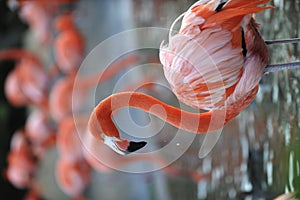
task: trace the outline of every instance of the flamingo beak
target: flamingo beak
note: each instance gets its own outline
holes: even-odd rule
[[[111,137],[107,136],[103,135],[105,136],[102,136],[104,140],[104,143],[116,152],[122,155],[126,155],[130,153],[134,152],[142,148],[147,144],[145,141],[137,142],[121,139],[115,137]]]

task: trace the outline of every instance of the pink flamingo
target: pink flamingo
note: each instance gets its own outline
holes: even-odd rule
[[[84,39],[82,35],[76,27],[72,13],[60,15],[55,19],[54,26],[59,33],[54,42],[54,53],[56,62],[60,70],[64,73],[68,74],[72,74],[76,73],[84,57],[85,48]]]
[[[60,156],[64,158],[65,160],[69,160],[70,162],[74,162],[77,160],[84,159],[82,145],[79,137],[77,131],[74,121],[73,117],[74,116],[70,115],[69,116],[65,118],[60,122],[57,135],[57,146]]]
[[[28,24],[39,41],[41,45],[49,44],[52,38],[51,31],[50,32],[51,18],[59,8],[60,4],[67,4],[74,3],[78,0],[55,0],[51,1],[43,0],[35,1],[37,0],[8,0],[7,2],[8,6],[12,9],[20,8],[19,14],[22,20],[23,20]]]
[[[59,154],[59,158],[56,164],[56,178],[59,185],[62,190],[68,195],[78,200],[85,199],[82,195],[90,180],[90,175],[91,167],[85,159],[81,142],[76,129],[73,117],[74,116],[70,115],[66,117],[60,122],[57,134],[57,138],[56,143]]]
[[[32,184],[35,172],[37,168],[37,161],[30,147],[30,144],[28,140],[25,135],[23,130],[19,130],[15,132],[11,141],[10,151],[7,158],[8,165],[6,170],[5,172],[5,176],[9,182],[11,182],[15,187],[20,188],[30,188]]]
[[[33,32],[39,41],[42,45],[49,43],[51,38],[50,29],[50,25],[51,13],[52,9],[49,9],[49,4],[47,7],[43,2],[39,1],[26,1],[28,2],[22,4],[22,6],[20,6],[20,10],[19,14],[21,18],[22,19],[27,23],[28,23]],[[12,1],[9,1],[9,4],[12,5]],[[14,4],[17,5],[17,3]]]
[[[48,107],[47,102],[48,86],[50,79],[39,58],[30,52],[26,50],[18,49],[13,49],[7,50],[0,51],[0,60],[17,60],[17,65],[14,69],[8,76],[6,80],[5,87],[5,92],[8,99],[12,104],[16,106],[35,105],[44,109]]]
[[[188,105],[200,110],[208,110],[199,114],[184,111],[166,104],[148,95],[134,92],[126,92],[114,94],[100,102],[91,114],[89,121],[89,130],[95,138],[103,142],[119,153],[126,154],[138,150],[147,144],[143,141],[136,142],[121,138],[117,129],[111,118],[114,111],[123,107],[136,107],[156,116],[178,128],[195,133],[200,134],[218,130],[235,117],[253,101],[258,90],[258,85],[264,73],[274,66],[268,67],[268,49],[258,30],[258,26],[251,15],[273,7],[269,6],[259,6],[270,1],[268,0],[230,0],[226,3],[216,0],[200,0],[190,7],[188,11],[175,20],[174,24],[183,16],[181,27],[178,34],[169,37],[169,46],[162,45],[160,51],[160,59],[163,66],[165,76],[178,99]],[[160,108],[151,109],[153,105],[160,105]],[[291,65],[299,68],[299,62]]]
[[[37,109],[32,111],[31,112],[26,120],[25,129],[25,133],[32,145],[32,149],[35,155],[39,158],[41,158],[50,147],[52,147],[56,140],[56,132],[55,128],[51,125],[51,120],[49,116],[46,112],[42,112],[42,111]]]
[[[74,122],[73,116],[70,115],[63,120],[59,125],[56,142],[59,154],[59,158],[56,164],[56,178],[59,185],[62,190],[68,195],[78,200],[85,199],[82,194],[89,183],[91,177],[90,176],[91,167],[85,159],[83,155],[83,152],[81,144]]]
[[[56,178],[59,185],[62,190],[68,195],[72,197],[77,200],[83,200],[85,199],[82,195],[86,187],[89,183],[91,177],[90,176],[90,166],[83,160],[79,160],[75,162],[71,162],[65,159],[61,158],[60,157],[56,164]]]

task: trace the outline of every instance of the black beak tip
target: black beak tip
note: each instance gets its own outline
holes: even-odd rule
[[[135,152],[136,151],[144,147],[144,146],[148,143],[144,141],[138,142],[136,142],[130,141],[129,145],[126,151],[129,153]]]

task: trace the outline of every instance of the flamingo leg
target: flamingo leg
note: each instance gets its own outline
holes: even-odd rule
[[[296,69],[300,68],[300,62],[293,62],[291,63],[275,64],[271,64],[267,65],[265,69],[264,70],[265,73],[274,72],[284,70],[292,69]],[[300,38],[292,38],[292,39],[274,40],[268,40],[264,42],[268,45],[277,44],[285,44],[294,43],[298,43],[300,42]]]
[[[294,62],[290,63],[278,64],[273,64],[267,65],[265,69],[264,70],[265,74],[270,72],[274,72],[284,70],[292,69],[296,69],[300,68],[300,62]]]
[[[277,44],[283,44],[294,43],[298,43],[300,42],[300,38],[293,38],[291,39],[275,40],[267,40],[264,42],[268,45]]]

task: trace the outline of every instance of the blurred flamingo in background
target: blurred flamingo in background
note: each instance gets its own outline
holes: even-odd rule
[[[39,58],[35,55],[27,50],[17,49],[13,49],[7,50],[0,51],[0,60],[13,60],[17,61],[17,64],[12,72],[8,76],[5,85],[5,89],[6,95],[8,99],[13,105],[18,106],[24,106],[28,104],[37,106],[44,109],[48,108],[48,102],[47,98],[48,92],[48,85],[50,81],[50,77],[48,76],[47,72]]]
[[[40,0],[39,1],[33,0],[8,0],[7,5],[12,9],[20,8],[19,12],[20,18],[28,24],[41,45],[46,45],[52,40],[52,36],[50,31],[51,23],[51,19],[59,9],[60,5],[65,4],[74,3],[78,0],[56,0],[52,1]]]
[[[56,166],[56,178],[59,185],[62,190],[68,195],[76,200],[81,200],[86,199],[83,197],[83,193],[90,180],[90,172],[91,168],[90,167],[84,160],[80,160],[75,162],[71,162],[63,158],[59,158],[57,161]]]
[[[43,114],[38,111],[33,111],[27,120],[25,128],[20,129],[15,132],[13,136],[11,141],[10,150],[7,157],[7,165],[4,176],[11,184],[20,189],[26,189],[27,193],[24,198],[26,200],[35,200],[40,199],[41,195],[41,191],[39,185],[37,181],[38,177],[37,171],[39,168],[39,163],[45,154],[48,149],[52,146],[55,140],[55,136],[53,130],[50,130],[48,122]]]
[[[75,125],[73,116],[69,115],[62,120],[59,125],[57,136],[57,147],[59,154],[59,158],[56,162],[56,178],[57,182],[65,193],[71,197],[78,200],[85,199],[83,196],[83,192],[88,185],[91,177],[90,178],[91,167],[85,159],[83,153],[83,148]]]
[[[72,115],[70,115],[63,119],[59,125],[57,136],[57,142],[56,140],[58,150],[61,156],[65,159],[71,162],[76,162],[74,161],[82,159],[84,158],[83,153],[83,147],[80,140],[79,136],[77,132],[78,131]]]
[[[56,128],[53,123],[51,125],[51,119],[47,112],[44,112],[38,109],[34,109],[36,110],[32,110],[28,117],[26,121],[25,128],[25,133],[32,145],[31,148],[36,157],[41,158],[44,156],[48,149],[52,147],[55,143],[56,139]]]
[[[37,168],[37,161],[32,151],[31,150],[29,141],[28,141],[23,130],[19,130],[15,132],[11,141],[10,151],[8,156],[7,158],[8,166],[5,172],[5,176],[12,184],[18,188],[22,189],[29,188],[31,187],[34,181],[35,172]]]
[[[148,95],[134,92],[127,92],[114,94],[100,102],[91,114],[89,122],[89,128],[94,137],[103,142],[119,153],[126,154],[138,150],[147,144],[143,141],[139,142],[130,141],[121,138],[117,129],[111,118],[114,111],[127,106],[141,109],[160,118],[181,129],[199,134],[217,130],[221,128],[235,117],[253,101],[258,90],[258,85],[265,71],[268,61],[268,49],[258,30],[258,25],[253,18],[253,14],[273,7],[269,6],[260,7],[261,4],[268,3],[270,0],[230,0],[226,3],[216,0],[200,0],[190,7],[187,12],[174,21],[171,30],[176,22],[183,16],[181,27],[178,34],[169,37],[169,42],[167,46],[161,45],[160,52],[160,59],[163,66],[165,76],[177,98],[181,101],[194,108],[207,111],[199,114],[184,111],[166,104]],[[160,108],[151,109],[153,105],[160,105]]]
[[[74,17],[72,13],[68,13],[57,16],[54,22],[54,29],[59,32],[54,41],[54,50],[55,60],[58,67],[63,73],[68,74],[75,74],[80,66],[81,63],[84,57],[85,50],[85,46],[83,36],[77,28],[74,21]]]
[[[20,9],[19,15],[32,29],[40,44],[44,45],[49,43],[51,39],[51,32],[49,32],[51,15],[53,15],[53,10],[50,6],[50,5],[46,6],[46,4],[41,1],[31,1],[23,2],[21,6],[18,2],[12,3],[14,2],[10,1],[10,5],[19,5]]]
[[[57,65],[62,63],[54,64],[52,68],[48,69],[44,66],[43,61],[39,56],[25,49],[12,49],[8,50],[4,50],[0,52],[0,60],[12,60],[18,62],[13,71],[9,74],[6,80],[5,87],[6,96],[11,104],[18,106],[36,106],[30,112],[23,131],[15,134],[12,140],[11,148],[7,158],[7,168],[5,174],[6,179],[11,183],[18,188],[28,189],[29,191],[25,199],[40,199],[40,192],[35,183],[35,172],[38,168],[38,162],[43,159],[46,152],[56,142],[56,131],[54,127],[56,125],[52,120],[49,114],[48,99],[51,86],[51,82],[55,80],[58,74]],[[49,3],[49,1],[23,1],[10,1],[7,3],[14,3],[16,7],[20,8],[20,15],[23,20],[27,22],[30,27],[41,44],[47,44],[51,39],[51,30],[50,21],[59,10],[60,3],[68,3],[76,1],[53,1]],[[71,190],[72,183],[70,182],[76,173],[87,175],[87,169],[91,168],[82,160],[71,163],[67,163],[63,160],[62,164],[58,164],[60,172],[67,175],[62,175],[59,183],[62,183],[62,189]],[[67,14],[59,15],[60,20],[56,22],[56,27],[61,31],[60,38],[55,42],[59,45],[70,44],[65,42],[64,35],[62,32],[67,33],[69,29],[75,31],[75,25],[71,27],[69,20],[61,20]],[[77,181],[77,177],[73,184],[76,188]],[[84,165],[88,167],[75,167],[77,166]],[[66,174],[63,170],[71,173]],[[80,48],[84,49],[82,43]],[[76,62],[79,68],[80,63]]]

